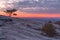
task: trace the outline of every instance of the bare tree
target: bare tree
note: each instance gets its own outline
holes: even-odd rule
[[[16,12],[18,10],[14,9],[9,10],[3,11],[9,14],[9,17],[11,17],[12,13]],[[16,13],[15,15],[17,15]]]

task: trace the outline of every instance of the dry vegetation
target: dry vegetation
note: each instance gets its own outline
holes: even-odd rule
[[[56,32],[54,27],[51,22],[47,22],[49,23],[46,23],[42,29],[43,32],[46,33],[47,36],[52,37],[56,34]]]

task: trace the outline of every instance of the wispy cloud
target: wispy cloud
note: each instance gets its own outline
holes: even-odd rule
[[[60,0],[0,0],[0,6],[3,6],[1,7],[0,8],[0,9],[5,8],[3,9],[8,9],[15,8],[21,10],[19,11],[30,12],[35,12],[48,13],[60,13]]]

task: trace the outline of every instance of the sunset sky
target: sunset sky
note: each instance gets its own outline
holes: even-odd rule
[[[36,18],[34,17],[38,18],[45,17],[49,18],[54,17],[60,17],[60,0],[0,0],[0,15],[8,15],[3,12],[3,11],[7,9],[13,9],[14,8],[18,10],[16,13],[17,13],[17,16],[14,17],[28,17],[33,18],[31,17]],[[12,16],[13,16],[13,15],[12,14]]]

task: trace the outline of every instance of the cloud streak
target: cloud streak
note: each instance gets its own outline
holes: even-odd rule
[[[30,12],[34,12],[47,13],[60,13],[60,0],[0,0],[0,6],[3,6],[1,7],[0,8],[0,9],[4,8],[2,9],[8,9],[15,8],[21,10],[19,11]]]

